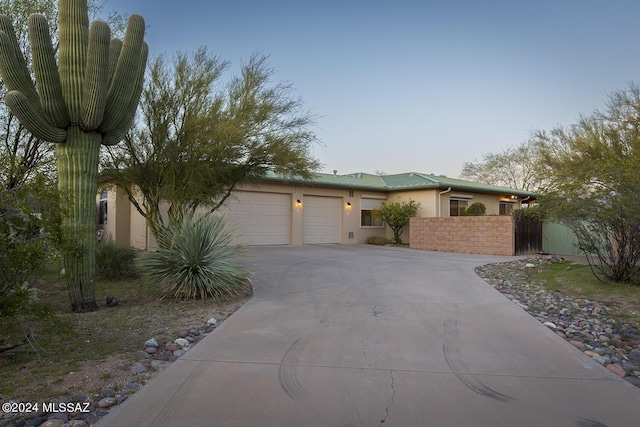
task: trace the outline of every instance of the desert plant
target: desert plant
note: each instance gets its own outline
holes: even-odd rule
[[[69,208],[62,220],[63,256],[73,311],[89,311],[97,309],[95,298],[95,197],[97,193],[98,163],[101,145],[114,145],[121,141],[132,124],[142,88],[148,48],[143,40],[145,29],[143,17],[131,15],[123,42],[111,38],[109,26],[104,21],[96,21],[89,27],[87,0],[60,0],[58,10],[59,44],[57,52],[53,45],[47,20],[41,13],[29,16],[28,26],[32,55],[34,85],[24,56],[20,49],[11,20],[8,16],[0,16],[0,72],[8,91],[5,100],[11,111],[36,138],[55,143],[58,175],[58,183],[63,205]]]
[[[117,245],[111,241],[106,241],[97,245],[96,256],[96,273],[99,278],[110,280],[117,280],[138,277],[135,261],[137,254],[136,249],[129,247],[122,247]]]
[[[382,236],[371,236],[367,238],[367,244],[378,245],[385,245],[393,243],[394,242],[390,239]]]
[[[33,336],[28,326],[31,315],[42,316],[49,315],[50,311],[47,302],[37,298],[36,282],[45,273],[53,252],[50,237],[50,231],[55,231],[55,213],[48,212],[57,201],[56,194],[45,186],[39,186],[34,183],[34,187],[20,186],[10,190],[0,187],[0,353],[31,343]]]
[[[150,253],[142,268],[150,283],[160,285],[163,296],[186,299],[196,298],[205,299],[210,297],[217,300],[224,300],[247,293],[250,288],[248,271],[237,263],[236,259],[242,252],[242,246],[232,244],[233,230],[227,227],[224,217],[209,215],[198,217],[184,215],[182,222],[167,226],[157,239],[159,247],[157,252]]]
[[[479,202],[476,202],[469,206],[469,208],[465,211],[464,215],[467,216],[482,216],[486,214],[486,207],[483,203]]]

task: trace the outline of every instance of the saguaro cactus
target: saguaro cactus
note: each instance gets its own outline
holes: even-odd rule
[[[145,28],[144,19],[136,14],[130,17],[123,41],[111,38],[108,25],[101,21],[93,22],[90,28],[86,0],[60,0],[58,9],[59,29],[59,52],[57,64],[47,21],[42,15],[34,14],[27,20],[32,53],[34,84],[24,56],[20,50],[10,18],[0,15],[0,73],[8,90],[5,101],[13,113],[29,131],[39,138],[56,144],[58,187],[62,195],[63,222],[62,226],[63,254],[72,307],[76,311],[89,311],[97,308],[95,297],[95,215],[100,144],[113,145],[121,141],[132,123],[141,93],[148,49],[143,39]]]

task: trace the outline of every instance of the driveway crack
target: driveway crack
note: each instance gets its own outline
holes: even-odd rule
[[[392,395],[391,394],[388,405],[385,410],[385,414],[384,418],[380,420],[380,422],[379,426],[382,426],[386,421],[389,416],[390,410],[394,403],[396,393],[395,386],[395,382],[393,372],[394,371],[390,370]]]

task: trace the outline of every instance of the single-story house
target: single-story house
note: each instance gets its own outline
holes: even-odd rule
[[[311,179],[293,179],[271,174],[259,180],[242,183],[220,211],[224,213],[240,232],[236,242],[251,245],[292,245],[333,243],[344,244],[365,243],[370,236],[392,237],[392,233],[373,213],[384,201],[413,200],[420,203],[417,217],[445,217],[462,215],[471,204],[480,202],[486,205],[486,215],[507,215],[520,208],[534,197],[533,193],[430,174],[410,173],[379,175],[360,173],[342,175],[334,174],[317,174]],[[150,250],[157,247],[143,217],[136,211],[123,190],[116,187],[103,190],[98,196],[98,227],[103,230],[105,238],[121,245]],[[405,227],[403,240],[409,242],[409,227]]]

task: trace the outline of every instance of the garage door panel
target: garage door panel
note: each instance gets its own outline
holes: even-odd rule
[[[305,196],[304,201],[304,233],[303,240],[305,244],[332,243],[341,243],[341,221],[342,199],[333,197]]]
[[[290,244],[290,226],[291,196],[287,194],[273,193],[249,192],[242,191],[234,193],[234,198],[230,200],[222,211],[228,219],[229,223],[235,227],[239,236],[233,241],[237,244],[258,245]]]

